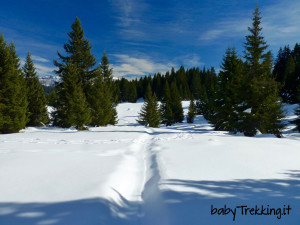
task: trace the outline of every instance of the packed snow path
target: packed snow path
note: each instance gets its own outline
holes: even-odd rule
[[[257,224],[271,225],[275,224],[300,225],[300,134],[289,129],[284,134],[285,138],[279,139],[269,135],[262,135],[252,138],[215,131],[200,115],[193,124],[177,124],[170,127],[146,128],[137,124],[136,119],[142,103],[123,103],[118,106],[119,124],[115,126],[92,128],[88,131],[79,132],[73,129],[45,128],[28,128],[21,134],[0,135],[0,225],[58,224],[75,225],[113,224],[182,225]],[[275,215],[256,216],[236,214],[235,222],[231,213],[224,215],[211,215],[211,206],[221,208],[225,206],[233,208],[240,205],[279,208],[289,205],[292,209],[289,215],[284,215],[278,220]],[[289,106],[287,118],[293,118],[293,110],[296,106]],[[186,114],[188,102],[183,102]]]

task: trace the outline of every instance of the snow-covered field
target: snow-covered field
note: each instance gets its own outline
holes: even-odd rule
[[[74,129],[48,128],[29,128],[18,134],[0,135],[0,225],[45,225],[49,224],[70,225],[118,224],[181,225],[256,225],[300,225],[300,134],[288,127],[281,140],[270,135],[259,135],[254,138],[214,131],[202,116],[197,117],[194,124],[181,123],[170,127],[146,128],[137,124],[136,119],[142,103],[123,103],[118,106],[119,122],[117,126],[90,128],[90,131],[78,131]],[[234,222],[232,212],[225,215],[211,215],[211,207],[220,209],[225,206],[232,209],[238,206],[246,205],[251,208],[255,206],[278,209],[290,206],[289,215],[283,215],[277,220],[278,215],[241,215],[241,209],[237,209]],[[287,106],[287,118],[292,119],[294,106]],[[186,113],[189,102],[182,102]]]

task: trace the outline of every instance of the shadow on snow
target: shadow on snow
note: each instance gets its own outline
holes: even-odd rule
[[[41,225],[45,224],[70,225],[100,225],[104,224],[115,225],[119,224],[132,225],[142,224],[165,225],[201,225],[236,224],[251,225],[255,224],[272,225],[277,224],[300,225],[300,171],[288,171],[284,174],[288,177],[285,179],[277,179],[255,180],[251,179],[228,181],[203,181],[181,180],[165,180],[159,184],[166,184],[172,187],[172,190],[160,190],[156,187],[160,179],[159,174],[154,176],[147,182],[143,195],[144,202],[129,202],[121,196],[121,203],[117,204],[104,199],[98,198],[52,203],[0,203],[0,225]],[[234,208],[241,205],[246,205],[249,207],[255,207],[255,205],[273,208],[282,208],[288,205],[292,208],[290,215],[284,215],[281,219],[277,219],[275,215],[255,216],[244,216],[238,211],[234,223],[232,214],[224,215],[210,215],[211,206],[218,208],[224,207],[225,203],[227,207]],[[174,191],[176,187],[180,188],[180,191]],[[153,159],[154,164],[157,160]]]

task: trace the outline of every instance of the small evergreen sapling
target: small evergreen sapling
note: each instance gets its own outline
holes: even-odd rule
[[[167,126],[171,126],[174,122],[174,115],[171,106],[171,101],[170,90],[168,82],[166,80],[164,87],[163,96],[161,102],[161,106],[160,106],[162,118],[162,124],[164,124]]]
[[[187,123],[194,123],[194,119],[196,114],[196,108],[193,98],[191,98],[188,110]]]
[[[150,84],[149,86],[148,84],[147,93],[145,97],[145,102],[142,107],[141,111],[139,115],[138,123],[139,123],[146,126],[153,127],[159,127],[159,126],[161,122],[161,114],[158,103],[157,98],[155,92],[153,95],[152,93]]]

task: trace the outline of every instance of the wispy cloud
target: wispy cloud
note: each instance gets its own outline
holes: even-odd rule
[[[262,14],[262,20],[263,34],[270,45],[276,46],[290,43],[294,43],[299,40],[300,32],[299,22],[300,18],[300,2],[297,0],[292,0],[288,3],[280,1],[270,6],[266,6],[261,8]],[[211,26],[214,27],[205,31],[199,36],[199,40],[208,43],[215,43],[221,40],[224,42],[224,38],[242,37],[247,34],[247,27],[251,25],[251,17],[245,19],[245,14],[240,14],[233,17],[225,18],[216,22],[216,23]],[[249,10],[248,14],[250,15]]]
[[[237,35],[241,35],[246,33],[247,32],[247,28],[250,24],[250,19],[227,19],[229,18],[219,21],[215,24],[213,29],[209,29],[202,33],[199,38],[200,41],[207,41],[211,42],[216,40],[225,38],[236,37]]]
[[[40,62],[51,62],[49,60],[41,57],[39,56],[33,55],[31,56],[32,60]]]
[[[169,42],[175,39],[180,38],[179,35],[191,34],[195,31],[189,28],[196,22],[192,19],[191,13],[192,9],[173,9],[172,4],[168,5],[168,9],[161,9],[158,5],[150,3],[144,0],[134,1],[136,0],[110,0],[112,6],[117,15],[113,17],[117,20],[115,25],[118,27],[118,33],[123,40],[134,42],[147,41],[153,43],[158,43],[161,41],[167,41]]]
[[[140,29],[141,25],[145,25],[144,22],[143,17],[143,13],[147,6],[143,1],[123,0],[110,0],[111,3],[116,13],[115,19],[117,20],[116,26],[118,26],[120,30],[119,32],[121,36],[125,39],[138,39],[146,37],[146,34],[143,29]]]
[[[113,70],[113,76],[118,77],[126,75],[146,75],[155,73],[159,72],[164,73],[169,70],[170,70],[170,68],[176,66],[172,63],[167,63],[165,64],[159,63],[147,58],[138,58],[123,54],[116,54],[112,55],[116,60],[116,64],[112,64]]]
[[[280,46],[284,44],[293,44],[299,42],[300,30],[299,24],[300,18],[300,2],[297,0],[291,0],[288,2],[281,1],[277,4],[263,9],[263,26],[265,35],[267,39],[271,44],[276,46]]]
[[[200,57],[196,54],[192,54],[184,56],[181,63],[183,62],[183,65],[188,68],[196,67],[200,67],[200,66],[204,65],[204,62],[202,62]]]
[[[54,75],[54,72],[52,72],[56,69],[55,68],[50,66],[38,64],[35,64],[36,70],[37,70],[37,74],[40,76],[53,75]]]

